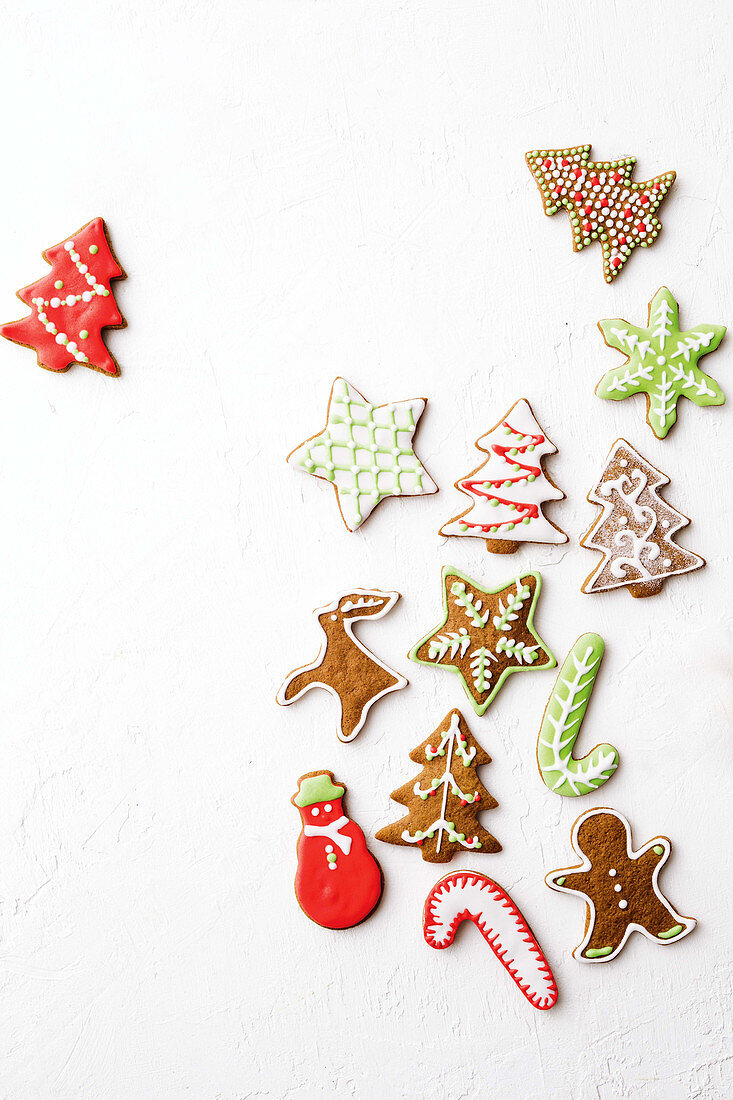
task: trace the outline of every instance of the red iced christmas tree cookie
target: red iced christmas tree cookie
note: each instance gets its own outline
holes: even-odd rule
[[[380,866],[368,850],[362,829],[344,814],[342,803],[345,787],[334,784],[331,771],[311,772],[298,779],[299,789],[291,801],[301,811],[302,827],[297,846],[298,863],[295,881],[295,893],[300,906],[309,918],[324,927],[336,929],[353,927],[369,916],[379,901],[382,893],[382,876]]]
[[[114,256],[103,219],[96,218],[70,237],[45,251],[43,256],[53,269],[41,279],[19,291],[17,297],[33,310],[29,316],[2,326],[0,332],[7,339],[35,350],[39,365],[51,371],[63,372],[76,362],[99,372],[115,376],[120,374],[118,364],[106,348],[102,335],[102,329],[124,327],[125,321],[118,309],[111,288],[112,280],[126,278],[125,274]]]

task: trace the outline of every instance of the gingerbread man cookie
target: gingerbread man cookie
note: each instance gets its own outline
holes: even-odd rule
[[[586,899],[586,926],[583,940],[573,952],[574,958],[588,962],[608,962],[619,954],[632,932],[637,931],[656,944],[669,945],[689,934],[697,924],[693,918],[681,916],[664,897],[658,885],[659,873],[670,855],[671,843],[667,837],[655,837],[637,851],[632,848],[631,831],[628,821],[616,811],[608,808],[595,808],[582,815],[575,823],[572,833],[573,847],[582,860],[582,864],[553,871],[546,876],[547,885],[555,890],[578,895]]]
[[[313,688],[322,687],[338,699],[340,706],[338,737],[343,743],[353,740],[362,729],[370,708],[381,697],[406,686],[407,680],[376,658],[353,633],[354,624],[361,619],[384,617],[399,598],[400,593],[375,590],[356,589],[315,611],[323,636],[321,651],[315,661],[290,673],[278,691],[276,701],[285,707],[296,701]]]

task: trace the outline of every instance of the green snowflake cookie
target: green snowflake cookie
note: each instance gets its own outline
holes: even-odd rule
[[[703,324],[685,332],[680,331],[678,304],[670,291],[662,286],[649,304],[648,328],[635,327],[622,319],[601,320],[598,324],[607,345],[625,354],[627,358],[625,363],[607,372],[596,388],[596,393],[603,398],[621,400],[633,394],[645,393],[647,403],[647,421],[657,437],[663,439],[677,419],[677,402],[680,396],[685,396],[699,406],[723,405],[725,397],[718,383],[697,366],[698,360],[718,347],[726,331],[723,325]]]

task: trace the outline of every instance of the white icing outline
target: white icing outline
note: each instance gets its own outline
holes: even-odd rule
[[[664,946],[676,943],[690,933],[696,926],[696,919],[680,915],[662,894],[658,886],[658,877],[671,852],[671,843],[668,837],[656,837],[647,842],[641,849],[634,851],[631,845],[631,826],[627,819],[617,811],[608,807],[597,807],[587,811],[578,818],[573,827],[570,841],[576,853],[582,860],[581,865],[558,869],[548,873],[545,877],[546,884],[556,892],[574,894],[582,898],[589,908],[590,916],[582,942],[572,952],[574,958],[587,963],[606,963],[617,957],[634,931],[638,931],[653,943]],[[641,925],[630,922],[618,947],[609,955],[587,958],[582,953],[589,943],[595,926],[596,910],[592,899],[581,890],[559,885],[554,880],[560,877],[590,870],[593,862],[581,851],[578,842],[578,830],[585,820],[599,813],[611,814],[623,824],[626,830],[626,842],[628,859],[635,861],[656,846],[664,847],[664,852],[653,870],[652,885],[656,897],[669,912],[676,923],[683,926],[683,930],[671,940],[659,939]]]
[[[348,743],[356,737],[364,726],[369,710],[380,699],[390,693],[404,688],[408,684],[408,680],[381,660],[361,642],[353,632],[353,624],[365,618],[380,619],[388,613],[400,597],[400,592],[353,588],[342,594],[330,604],[315,610],[316,622],[323,633],[317,616],[339,610],[353,610],[353,606],[348,600],[343,609],[339,606],[346,596],[356,595],[365,598],[364,611],[374,605],[366,600],[376,595],[385,600],[384,607],[376,613],[352,616],[343,619],[343,627],[349,638],[367,657],[397,680],[396,684],[389,686],[370,699],[363,708],[359,722],[349,737],[342,736],[341,725],[343,710],[340,696],[331,685],[320,681],[314,681],[308,684],[290,699],[285,699],[285,693],[292,680],[302,673],[317,669],[323,661],[328,645],[328,639],[324,632],[320,650],[315,660],[290,672],[276,694],[276,703],[287,707],[315,688],[323,688],[337,700],[339,705],[337,736],[342,743]]]

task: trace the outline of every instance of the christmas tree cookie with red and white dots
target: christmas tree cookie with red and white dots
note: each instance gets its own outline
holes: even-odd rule
[[[573,231],[573,250],[578,252],[597,240],[603,248],[604,278],[609,283],[615,279],[637,246],[647,247],[654,243],[662,226],[655,214],[675,181],[676,172],[671,171],[644,182],[631,181],[637,158],[631,157],[605,162],[593,162],[589,160],[591,145],[571,148],[529,151],[525,158],[542,195],[545,214],[550,217],[563,208],[569,212]]]
[[[65,372],[76,362],[101,373],[116,376],[120,373],[118,364],[106,347],[102,335],[103,328],[123,328],[126,323],[116,304],[111,287],[112,281],[126,277],[113,252],[103,218],[97,217],[70,237],[41,254],[53,269],[41,279],[17,292],[18,298],[33,311],[29,316],[0,326],[0,334],[10,341],[34,349],[39,366],[54,372]]]

